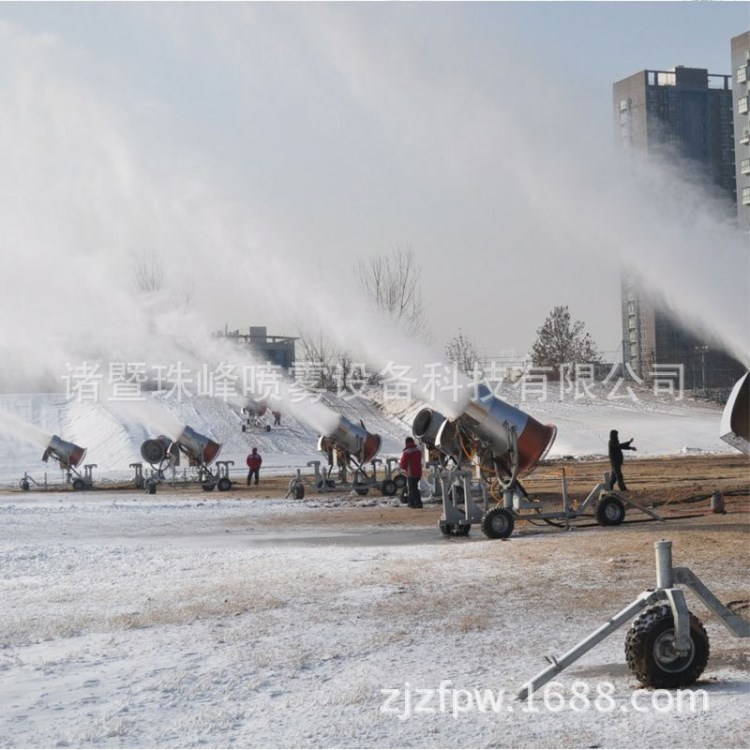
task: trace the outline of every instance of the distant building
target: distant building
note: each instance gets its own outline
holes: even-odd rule
[[[266,326],[250,327],[248,334],[242,334],[239,330],[219,332],[215,335],[231,340],[249,347],[260,364],[270,363],[279,366],[285,370],[291,369],[295,363],[295,337],[281,336],[268,336]]]
[[[668,152],[690,160],[728,197],[727,206],[731,207],[738,201],[735,168],[733,113],[740,106],[733,103],[732,76],[710,74],[705,69],[678,67],[671,71],[643,70],[613,85],[614,118],[616,137],[621,146],[665,157]],[[623,360],[637,376],[646,379],[654,377],[655,365],[682,365],[684,369],[685,388],[721,392],[731,387],[744,371],[743,366],[713,342],[699,338],[676,323],[643,294],[636,279],[624,272],[621,289],[623,340]],[[748,95],[745,91],[744,105],[746,113]]]
[[[748,84],[748,74],[750,67],[750,31],[731,39],[731,58],[733,81],[733,110],[735,151],[737,207],[740,226],[750,231],[750,106]]]

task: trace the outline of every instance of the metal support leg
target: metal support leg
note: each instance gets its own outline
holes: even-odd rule
[[[578,644],[558,659],[554,657],[547,657],[552,664],[523,685],[516,697],[520,700],[524,700],[562,671],[573,663],[638,613],[646,607],[662,599],[664,595],[659,592],[647,591],[640,594],[637,599]]]

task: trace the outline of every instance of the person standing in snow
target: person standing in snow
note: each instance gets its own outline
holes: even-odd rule
[[[272,414],[274,418],[274,426],[281,426],[281,412],[276,410],[275,409],[272,413]]]
[[[419,491],[419,485],[422,474],[422,453],[412,437],[405,438],[405,446],[400,461],[400,469],[405,472],[407,480],[408,498],[409,498],[408,505],[412,508],[421,508],[423,507]]]
[[[259,482],[259,473],[262,463],[262,457],[258,452],[256,447],[253,447],[251,452],[247,457],[246,462],[249,469],[247,481],[249,487],[254,476],[256,487]]]
[[[609,489],[614,489],[615,481],[621,491],[627,491],[622,472],[622,467],[624,459],[622,450],[637,450],[632,444],[633,438],[620,444],[617,430],[611,430],[608,446],[609,459],[612,471],[609,484]]]

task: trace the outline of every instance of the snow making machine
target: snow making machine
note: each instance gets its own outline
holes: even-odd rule
[[[246,432],[253,429],[271,432],[271,421],[273,413],[265,402],[261,400],[252,399],[248,399],[241,411],[243,421],[241,427],[241,431]]]
[[[365,496],[372,487],[378,488],[382,495],[391,497],[396,495],[405,485],[405,479],[394,467],[398,460],[390,457],[384,462],[377,458],[382,442],[380,435],[369,432],[362,421],[358,424],[341,415],[335,428],[326,434],[318,437],[317,450],[326,457],[326,468],[322,467],[322,461],[309,461],[306,466],[313,468],[313,487],[318,492],[353,490],[357,495]],[[299,471],[290,484],[288,495],[303,499],[305,492],[305,482]],[[378,465],[385,463],[385,472],[382,480],[378,475]]]
[[[556,437],[556,426],[542,424],[529,415],[494,396],[486,386],[480,386],[476,395],[457,418],[450,419],[427,406],[416,414],[412,426],[413,435],[439,460],[431,463],[433,492],[442,499],[443,513],[439,523],[441,532],[447,536],[467,536],[473,524],[479,524],[484,534],[493,539],[507,538],[513,532],[516,521],[525,520],[566,527],[575,519],[594,516],[601,525],[617,525],[624,520],[626,506],[632,506],[658,520],[658,515],[621,494],[610,489],[608,476],[594,487],[585,500],[574,508],[568,496],[565,475],[562,480],[562,510],[545,510],[540,502],[531,498],[519,480],[531,472],[549,451]]]
[[[83,465],[83,474],[79,470],[86,455],[87,449],[65,440],[53,434],[42,456],[42,461],[47,462],[51,458],[58,462],[61,470],[65,472],[65,482],[71,485],[73,490],[78,491],[93,488],[93,479],[92,472],[97,464],[89,464]],[[26,491],[30,489],[31,483],[38,484],[31,476],[25,473],[20,485],[22,490]],[[44,487],[47,488],[45,473]]]
[[[198,479],[204,491],[211,491],[216,488],[220,491],[229,491],[233,485],[229,476],[229,466],[233,465],[234,461],[217,461],[222,445],[199,433],[186,424],[179,437],[175,441],[164,435],[144,441],[140,450],[142,458],[151,466],[151,475],[144,480],[144,485],[148,494],[154,494],[159,483],[166,480],[165,471],[171,469],[174,478],[176,468],[180,463],[181,453],[187,458],[189,466],[197,469]],[[215,467],[212,471],[210,465],[215,462]]]

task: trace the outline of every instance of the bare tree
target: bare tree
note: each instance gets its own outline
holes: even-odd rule
[[[423,337],[427,336],[428,329],[422,297],[421,284],[421,270],[415,258],[413,250],[410,246],[395,248],[390,255],[378,255],[356,265],[355,274],[359,285],[376,307],[385,312],[408,334]]]
[[[154,251],[143,251],[138,254],[134,255],[133,272],[133,279],[136,291],[147,294],[158,291],[163,287],[164,279],[164,268],[160,254]]]
[[[339,350],[331,340],[320,331],[313,332],[301,325],[297,325],[297,333],[302,356],[296,359],[311,366],[316,376],[316,382],[310,384],[315,387],[330,390],[345,389],[352,370],[352,358],[348,352]]]
[[[552,311],[537,332],[537,338],[532,348],[531,359],[534,366],[541,367],[550,367],[552,371],[550,377],[557,377],[561,366],[581,364],[594,364],[602,360],[590,334],[584,331],[584,323],[580,321],[572,322],[568,306],[557,306]]]
[[[475,371],[479,369],[481,357],[479,351],[471,339],[468,337],[459,329],[459,333],[448,341],[445,348],[445,353],[449,362],[455,363],[460,371],[467,375],[472,375]]]

